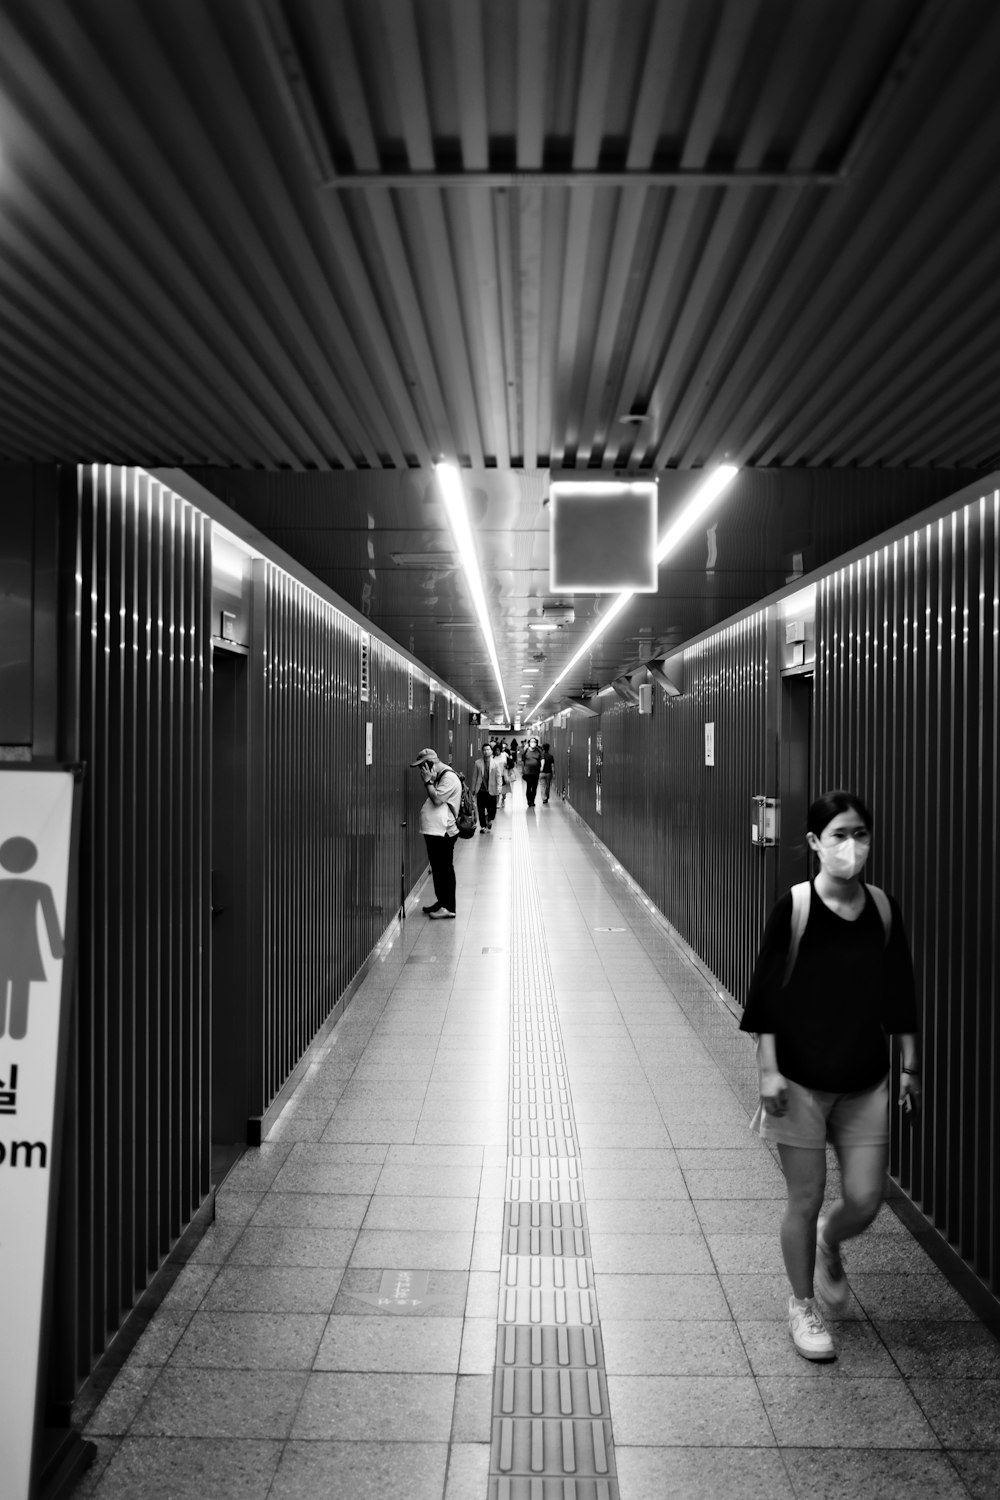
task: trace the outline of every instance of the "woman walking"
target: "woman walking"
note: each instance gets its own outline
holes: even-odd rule
[[[834,1343],[814,1299],[816,1291],[832,1312],[844,1309],[849,1297],[840,1247],[872,1224],[883,1200],[888,1157],[889,1035],[898,1035],[901,1058],[900,1105],[912,1112],[920,1095],[913,968],[897,902],[859,878],[872,846],[872,817],[862,801],[850,791],[824,793],[808,810],[807,843],[820,862],[814,880],[783,895],[769,916],[740,1029],[756,1034],[760,1103],[754,1126],[763,1138],[776,1144],[787,1186],[787,1203],[781,1227],[781,1247],[791,1287],[789,1328],[796,1350],[811,1361],[835,1359]],[[841,1167],[841,1197],[820,1217],[825,1188],[827,1140],[833,1144]]]

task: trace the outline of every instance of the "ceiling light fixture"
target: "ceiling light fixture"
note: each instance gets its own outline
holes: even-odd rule
[[[440,460],[434,465],[452,532],[458,551],[480,627],[499,689],[505,714],[509,719],[509,710],[505,693],[476,550],[466,507],[463,485],[457,465]]]
[[[737,466],[723,463],[711,473],[690,499],[678,518],[658,543],[655,555],[657,565],[663,562],[712,503],[731,483],[739,471]],[[593,629],[537,702],[528,717],[533,717],[538,709],[570,671],[591,649],[608,627],[634,597],[633,591],[624,591],[615,598]]]

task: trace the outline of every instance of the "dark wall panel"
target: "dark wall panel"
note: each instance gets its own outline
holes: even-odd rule
[[[999,496],[994,492],[890,544],[821,583],[817,603],[818,664],[816,706],[819,781],[854,787],[870,802],[877,826],[871,876],[901,899],[921,984],[925,1100],[915,1125],[893,1113],[892,1169],[907,1193],[995,1290],[1000,1288],[1000,1109],[997,1098],[1000,1058],[996,942],[998,813],[997,637],[1000,572],[997,549]]]
[[[67,1152],[60,1205],[59,1282],[50,1386],[54,1403],[66,1410],[210,1192],[212,1165],[212,522],[201,511],[141,471],[94,465],[78,473],[46,471],[35,534],[51,538],[50,556],[35,558],[34,651],[53,634],[48,600],[59,538],[63,633],[58,680],[53,649],[46,672],[35,671],[35,754],[85,761],[76,1032],[68,1089]],[[426,674],[350,617],[266,560],[252,564],[252,632],[244,702],[249,756],[246,887],[252,892],[244,996],[250,1028],[252,1113],[263,1114],[346,991],[427,864],[418,824],[419,780],[408,764],[423,745],[434,744],[462,769],[470,765],[468,713],[439,685],[432,696]],[[59,740],[40,737],[36,726],[54,724],[58,705]],[[371,723],[372,760],[366,765],[366,726]]]
[[[728,628],[685,653],[685,692],[671,699],[657,686],[651,716],[608,696],[591,701],[602,706],[601,719],[581,720],[575,711],[566,730],[545,730],[559,762],[557,781],[569,772],[571,802],[728,990],[740,997],[749,981],[752,943],[761,931],[769,900],[773,856],[751,844],[751,797],[771,790],[775,749],[769,704],[774,695],[776,667],[769,668],[768,619],[762,613]],[[715,765],[705,765],[705,723],[714,724]],[[601,742],[601,812],[596,810],[598,736]]]
[[[249,927],[258,954],[250,969],[257,1034],[252,1040],[251,1112],[262,1114],[375,945],[426,862],[416,816],[419,786],[409,763],[420,748],[433,741],[427,680],[411,682],[408,662],[272,563],[255,562],[250,696],[251,796],[250,819],[251,907]],[[371,765],[366,763],[367,725],[372,725]]]
[[[208,1190],[207,1097],[208,992],[206,931],[208,722],[206,718],[208,521],[191,507],[138,472],[97,466],[80,471],[77,501],[79,573],[78,700],[75,753],[86,763],[81,843],[78,985],[78,1105],[73,1160],[67,1163],[77,1205],[75,1366],[78,1377],[87,1374]]]

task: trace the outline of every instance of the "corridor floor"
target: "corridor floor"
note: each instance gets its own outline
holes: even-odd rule
[[[491,832],[457,848],[458,920],[430,923],[415,900],[259,1151],[247,1151],[219,1190],[216,1217],[85,1428],[100,1457],[74,1493],[78,1500],[327,1500],[783,1500],[787,1497],[996,1497],[1000,1492],[1000,1346],[889,1208],[847,1257],[852,1303],[834,1326],[838,1361],[814,1366],[795,1355],[786,1332],[787,1289],[776,1236],[784,1189],[777,1162],[747,1128],[754,1101],[751,1047],[725,1006],[562,802],[526,810],[520,786]]]

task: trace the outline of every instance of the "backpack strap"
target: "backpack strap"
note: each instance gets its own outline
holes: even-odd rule
[[[877,887],[866,884],[866,889],[871,896],[880,916],[884,931],[884,942],[887,947],[891,935],[892,925],[892,914],[889,898],[883,890]]]
[[[782,987],[787,985],[793,971],[802,937],[808,920],[811,902],[811,885],[809,881],[795,884],[791,889],[792,905],[790,942],[782,982]]]
[[[792,905],[790,941],[781,987],[787,986],[794,968],[801,940],[807,924],[811,905],[811,883],[803,882],[791,887]],[[892,916],[889,898],[882,889],[871,885],[864,886],[871,896],[879,915],[884,931],[884,946],[888,945],[892,928]]]

